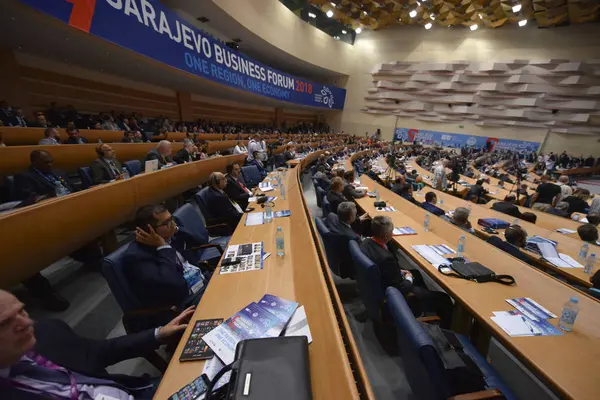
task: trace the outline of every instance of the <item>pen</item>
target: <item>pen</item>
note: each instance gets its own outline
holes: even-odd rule
[[[523,321],[527,326],[531,332],[534,336],[539,336],[542,334],[539,332],[535,332],[531,325],[529,323],[524,316],[521,315],[521,318]]]

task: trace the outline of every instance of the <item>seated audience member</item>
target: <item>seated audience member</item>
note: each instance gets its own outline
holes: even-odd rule
[[[478,202],[478,197],[475,195],[468,195],[467,193],[466,200],[469,202],[477,204]]]
[[[561,193],[558,200],[559,201],[573,194],[573,190],[569,185],[569,177],[566,175],[561,175],[558,179],[558,185],[561,189]]]
[[[55,128],[46,128],[44,131],[44,138],[39,141],[38,144],[41,145],[57,145],[61,144],[60,141],[60,137],[57,129]]]
[[[176,153],[173,159],[177,164],[181,164],[195,161],[199,158],[197,157],[198,149],[191,140],[186,143],[184,143],[184,147],[178,151]]]
[[[484,181],[482,180],[484,179],[478,179],[474,185],[470,187],[468,192],[467,193],[467,197],[475,196],[477,199],[477,203],[482,204],[480,203],[485,203],[485,196],[488,192],[483,186]]]
[[[464,174],[466,177],[470,178],[474,178],[475,174],[475,173],[472,167],[468,167]]]
[[[105,116],[105,120],[101,126],[102,130],[108,130],[115,131],[120,130],[118,125],[116,124],[113,116],[111,115],[107,115],[109,116]]]
[[[516,218],[521,218],[522,215],[518,207],[513,203],[517,198],[513,195],[506,195],[503,201],[499,201],[493,204],[492,209],[499,212],[512,216]]]
[[[325,171],[329,171],[332,169],[332,165],[330,165],[328,164],[325,156],[324,155],[320,155],[316,164],[317,168],[322,165],[325,169]]]
[[[233,150],[233,154],[247,154],[248,152],[248,151],[247,147],[243,145],[244,144],[240,141],[239,140]]]
[[[129,126],[129,120],[128,118],[124,118],[120,121],[117,121],[118,129],[126,132],[132,131],[130,127]]]
[[[520,250],[524,248],[527,238],[527,232],[519,225],[512,225],[505,230],[505,242],[499,236],[493,235],[487,239],[487,242],[521,260],[532,265],[534,265],[528,256]]]
[[[422,181],[422,177],[418,174],[417,170],[413,170],[409,173],[407,173],[406,178],[406,182],[412,184],[414,190],[421,190],[423,189],[425,185]]]
[[[537,216],[535,213],[529,212],[524,212],[526,213],[522,213],[521,218],[522,220],[535,224],[537,220]]]
[[[127,280],[134,295],[141,303],[142,308],[165,307],[174,306],[184,308],[197,304],[203,293],[207,281],[198,265],[198,261],[193,252],[186,249],[186,244],[173,239],[179,229],[169,211],[162,205],[142,206],[136,213],[135,219],[136,227],[136,240],[129,244],[124,256],[124,266],[123,273]]]
[[[241,169],[240,165],[236,163],[232,163],[227,166],[227,184],[224,190],[228,197],[238,203],[240,207],[244,210],[248,207],[248,200],[252,193],[245,185],[241,176]]]
[[[13,113],[11,108],[7,102],[5,101],[0,101],[0,121],[2,121],[4,127],[5,126],[9,126],[11,121],[13,117]]]
[[[399,187],[399,188],[398,192],[396,192],[399,196],[409,201],[414,204],[419,204],[414,198],[412,194],[413,192],[412,185],[408,184],[404,184]]]
[[[589,211],[589,214],[600,214],[600,196],[597,195],[592,201]]]
[[[591,284],[592,282],[592,287],[587,290],[587,294],[588,294],[597,299],[600,299],[600,270],[598,270],[590,279]]]
[[[257,167],[261,175],[261,178],[264,179],[268,174],[268,172],[265,167],[263,163],[260,159],[260,153],[256,150],[253,155],[253,159],[250,161],[249,165],[253,165]]]
[[[337,213],[330,213],[327,217],[325,222],[327,227],[334,233],[346,237],[350,240],[356,240],[360,242],[361,239],[359,234],[355,232],[352,226],[356,222],[357,212],[356,205],[352,202],[344,201],[337,206]]]
[[[440,216],[444,215],[445,211],[442,209],[436,206],[437,202],[437,197],[435,193],[430,191],[426,193],[425,197],[425,201],[421,202],[421,207],[435,215]]]
[[[234,230],[241,219],[243,214],[243,210],[240,205],[228,196],[224,191],[227,185],[227,180],[224,174],[217,172],[212,172],[209,177],[209,187],[206,199],[207,203],[206,206],[210,215],[214,218],[220,219],[224,221]]]
[[[371,223],[372,237],[364,239],[361,243],[361,248],[364,254],[378,267],[381,279],[384,287],[393,286],[402,292],[404,296],[412,293],[417,300],[417,304],[412,303],[408,297],[409,304],[415,315],[419,315],[423,312],[435,311],[441,320],[441,327],[447,329],[451,323],[453,307],[451,299],[445,293],[428,290],[419,271],[402,269],[398,262],[396,254],[388,248],[388,242],[392,239],[394,226],[392,220],[385,216],[375,216]]]
[[[27,123],[23,115],[22,109],[20,107],[16,107],[14,108],[13,109],[13,117],[10,121],[8,125],[14,127],[27,127]]]
[[[3,383],[0,387],[0,398],[17,400],[68,399],[151,399],[157,386],[157,381],[146,375],[140,377],[106,373],[106,367],[125,360],[146,356],[163,344],[178,341],[194,311],[192,306],[164,326],[132,334],[105,340],[89,339],[77,335],[65,322],[55,319],[32,321],[21,302],[9,292],[0,290],[0,367]]]
[[[66,133],[67,131],[68,138],[65,143],[66,144],[81,144],[88,143],[88,140],[85,138],[80,136],[79,130],[75,128],[71,128],[73,129],[67,129]]]
[[[579,236],[582,241],[588,242],[594,244],[598,241],[599,235],[597,227],[592,224],[588,223],[579,226],[577,230]]]
[[[556,205],[556,206],[548,208],[545,212],[562,217],[567,218],[569,218],[570,214],[568,212],[569,204],[563,201],[559,201]]]
[[[366,195],[366,191],[362,190],[363,189],[358,190],[353,186],[354,178],[354,173],[351,169],[350,171],[345,171],[343,176],[344,176],[345,185],[344,186],[343,193],[347,200],[350,201],[357,198],[361,198]]]
[[[286,147],[286,151],[285,149],[283,156],[284,154],[285,161],[289,161],[295,159],[296,154],[295,151],[295,147],[292,145],[288,144]]]
[[[114,180],[118,180],[123,178],[122,171],[122,164],[115,158],[115,153],[111,146],[107,144],[101,144],[96,149],[96,153],[98,154],[99,158],[93,161],[90,166],[92,174],[92,180],[94,185],[107,183]]]
[[[43,113],[37,113],[36,116],[36,121],[32,124],[30,125],[31,127],[46,128],[52,127],[52,124],[46,120],[46,118]]]
[[[590,193],[588,189],[579,188],[574,191],[572,195],[565,197],[560,200],[569,204],[569,207],[567,211],[570,215],[575,212],[579,213],[583,213],[587,212],[590,206],[587,202],[588,197],[589,199]]]
[[[58,171],[52,169],[53,159],[52,155],[48,152],[44,150],[33,150],[30,155],[30,165],[27,171],[16,174],[14,179],[16,196],[18,200],[24,200],[36,196],[44,196],[53,197],[57,194],[56,191],[59,185],[68,193],[74,192],[72,184],[69,181],[67,176]]]
[[[561,194],[561,187],[549,181],[549,178],[546,174],[540,177],[541,182],[537,188],[535,193],[532,198],[532,208],[535,210],[544,211],[552,206],[554,201],[555,197]]]
[[[144,138],[143,134],[138,130],[136,130],[134,134],[134,142],[137,143],[142,143],[145,141]]]
[[[344,180],[340,177],[336,177],[331,180],[331,187],[330,191],[326,195],[327,199],[330,204],[332,213],[337,213],[338,206],[342,203],[347,201],[347,198],[343,195],[344,187]]]
[[[135,138],[135,134],[133,131],[129,130],[127,131],[125,131],[123,140],[121,141],[124,143],[136,143]]]
[[[398,176],[394,179],[394,183],[391,187],[390,190],[395,193],[399,195],[401,191],[403,186],[404,186],[405,180],[403,176],[401,175],[399,176]]]
[[[322,164],[317,167],[317,171],[313,177],[313,179],[317,180],[322,188],[326,191],[330,189],[331,185],[331,181],[328,176],[325,172],[325,168]]]
[[[469,220],[470,212],[467,208],[461,207],[457,207],[450,219],[445,214],[442,218],[456,226],[457,226],[466,231],[470,233],[475,233]]]
[[[170,142],[166,140],[161,140],[155,149],[153,149],[147,153],[143,161],[142,166],[147,161],[158,160],[159,169],[173,162],[172,157],[171,159],[172,146]]]
[[[600,223],[600,214],[588,214],[586,218],[587,218],[588,222],[589,223],[595,226],[598,226]]]

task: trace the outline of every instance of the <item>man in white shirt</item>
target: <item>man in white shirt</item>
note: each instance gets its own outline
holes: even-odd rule
[[[560,186],[561,190],[561,195],[560,193],[558,200],[557,198],[557,202],[569,196],[573,193],[573,189],[569,186],[569,177],[566,175],[561,175],[558,180],[558,186]]]
[[[247,156],[248,161],[250,161],[254,160],[254,153],[258,151],[259,155],[262,150],[262,146],[260,142],[259,141],[260,139],[258,134],[256,138],[256,140],[254,137],[250,137],[250,140],[248,146],[248,158]]]
[[[436,189],[445,191],[447,188],[447,182],[446,167],[448,164],[448,160],[443,160],[434,170],[433,185]]]
[[[57,145],[61,144],[60,141],[60,137],[58,132],[57,129],[53,128],[46,128],[44,131],[44,138],[40,140],[38,144],[41,145]]]
[[[235,147],[234,146],[233,154],[244,154],[248,153],[248,150],[241,141],[238,141]]]

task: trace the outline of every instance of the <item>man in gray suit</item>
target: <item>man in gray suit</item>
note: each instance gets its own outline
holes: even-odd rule
[[[115,157],[115,153],[111,146],[107,144],[101,144],[96,149],[99,158],[93,161],[90,166],[92,174],[92,180],[94,185],[103,184],[114,180],[123,179],[122,171],[122,167],[119,161]]]
[[[334,213],[329,213],[325,222],[330,231],[336,234],[346,237],[350,240],[356,240],[360,242],[360,235],[353,230],[352,225],[356,221],[357,210],[355,204],[352,202],[342,202],[337,209],[337,215]]]

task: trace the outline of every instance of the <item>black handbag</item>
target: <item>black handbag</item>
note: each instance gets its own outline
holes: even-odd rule
[[[495,282],[507,285],[511,285],[515,283],[515,279],[509,275],[496,275],[495,272],[477,262],[464,263],[460,262],[454,262],[450,264],[443,264],[438,267],[438,269],[443,275],[450,276],[473,281],[480,283],[491,282]],[[451,271],[447,271],[446,268],[450,268]]]
[[[214,378],[208,387],[205,400],[215,399],[212,389],[224,373],[230,370],[232,371],[226,400],[312,400],[308,346],[308,339],[304,336],[298,337],[282,337],[244,340],[238,343],[236,348],[235,361],[221,370]]]
[[[386,202],[384,201],[375,201],[374,204],[375,207],[380,208],[386,207]]]

